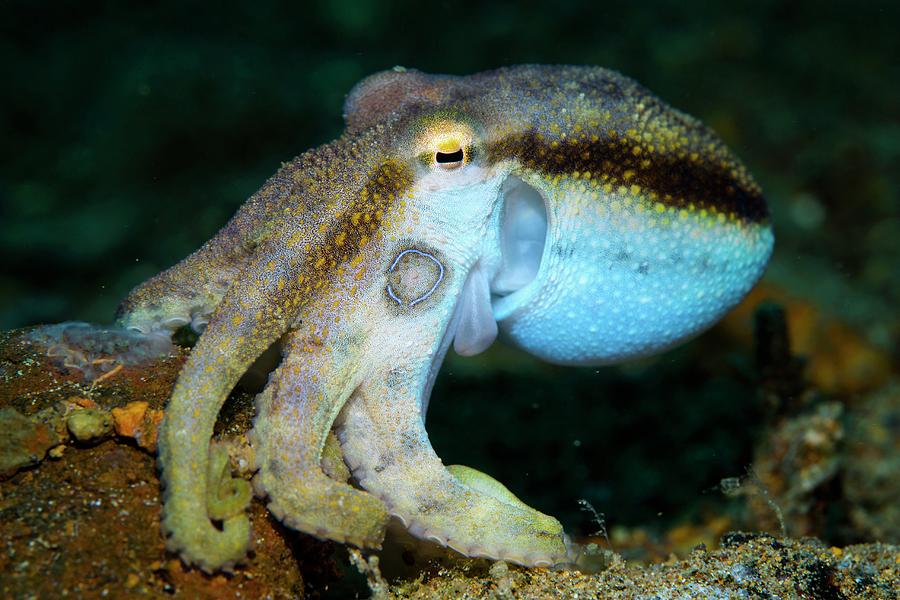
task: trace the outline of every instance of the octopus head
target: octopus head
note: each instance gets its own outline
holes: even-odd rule
[[[466,77],[435,76],[399,69],[378,74],[357,85],[344,106],[349,131],[380,126],[393,141],[392,150],[414,173],[410,199],[414,222],[398,222],[398,237],[404,238],[385,264],[396,281],[401,275],[400,263],[420,264],[423,296],[406,304],[420,306],[440,289],[438,274],[450,269],[466,274],[465,285],[458,289],[457,316],[451,326],[456,351],[467,356],[485,350],[501,331],[510,342],[548,361],[565,364],[605,364],[650,354],[682,342],[713,324],[751,288],[765,268],[773,243],[766,204],[758,187],[740,163],[708,128],[657,100],[630,80],[601,69],[533,67]],[[403,237],[402,229],[416,232],[414,243]],[[401,304],[396,283],[388,291]]]

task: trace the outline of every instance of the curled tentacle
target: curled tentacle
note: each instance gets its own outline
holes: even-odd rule
[[[246,485],[231,479],[222,456],[215,450],[211,466],[209,443],[220,408],[238,380],[256,358],[287,330],[292,315],[271,301],[279,293],[291,293],[291,261],[284,259],[277,270],[264,264],[251,264],[226,295],[182,370],[166,412],[159,439],[159,461],[164,489],[163,530],[167,537],[167,547],[180,555],[185,562],[196,565],[207,571],[230,567],[244,559],[250,543],[250,528],[248,518],[242,511],[248,496]],[[222,519],[221,531],[213,524],[212,519]]]
[[[207,511],[210,519],[223,521],[242,514],[249,505],[252,498],[252,487],[247,480],[237,477],[232,477],[230,460],[226,448],[219,446],[211,446],[209,457],[209,466],[207,482],[209,492],[207,498]]]

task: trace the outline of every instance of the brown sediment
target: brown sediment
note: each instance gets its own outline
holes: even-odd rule
[[[167,554],[159,526],[160,498],[154,457],[138,449],[109,441],[97,446],[67,453],[62,460],[46,461],[39,470],[21,473],[3,486],[0,526],[8,551],[0,554],[0,567],[5,575],[0,579],[0,596],[7,598],[34,597],[59,597],[65,591],[71,597],[164,597],[170,594],[187,598],[303,598],[305,571],[313,573],[312,579],[333,570],[329,545],[312,539],[287,536],[258,501],[250,507],[254,526],[255,552],[247,567],[234,576],[209,576],[187,568]]]
[[[896,598],[900,576],[899,547],[879,544],[868,544],[842,548],[829,547],[815,540],[780,539],[766,535],[731,533],[723,537],[721,548],[712,552],[698,547],[683,559],[655,565],[651,568],[619,559],[597,574],[512,567],[504,563],[463,565],[441,568],[420,578],[389,586],[379,579],[380,574],[370,565],[359,565],[368,575],[373,590],[383,590],[379,598],[416,599],[466,598],[471,600],[502,598],[685,598],[755,597],[806,598],[852,600]]]
[[[66,592],[70,597],[188,597],[193,598],[304,597],[306,586],[334,579],[338,569],[332,559],[333,545],[288,532],[268,514],[262,503],[253,501],[250,510],[254,525],[254,552],[247,566],[233,576],[209,576],[187,568],[166,552],[160,528],[160,491],[153,443],[158,422],[186,353],[183,349],[136,366],[125,366],[113,377],[87,383],[81,371],[57,365],[28,340],[27,330],[0,333],[0,410],[15,412],[23,451],[40,457],[28,464],[19,464],[11,478],[0,483],[0,535],[7,548],[0,556],[0,598],[57,597]],[[96,444],[77,444],[66,436],[66,419],[86,411],[108,416],[117,435]],[[232,420],[245,428],[253,416],[231,413]],[[252,402],[234,402],[239,412],[252,411]]]

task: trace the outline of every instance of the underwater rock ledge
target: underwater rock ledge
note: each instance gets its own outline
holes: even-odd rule
[[[87,370],[58,359],[59,352],[47,353],[46,337],[34,328],[0,333],[0,533],[7,547],[0,557],[0,596],[12,598],[58,596],[64,591],[76,597],[111,596],[227,598],[248,597],[335,597],[352,576],[341,548],[283,528],[257,500],[253,502],[254,551],[248,563],[233,575],[208,576],[186,568],[166,550],[159,526],[159,484],[155,463],[155,434],[164,406],[188,351],[176,345],[110,366],[103,356],[90,358],[96,368]],[[776,538],[766,534],[729,533],[722,538],[720,549],[695,548],[686,558],[648,566],[626,561],[611,552],[599,552],[603,565],[597,573],[520,568],[481,560],[447,559],[388,582],[382,577],[377,558],[351,551],[352,562],[367,578],[374,598],[427,598],[682,597],[772,594],[784,597],[847,598],[897,598],[900,578],[900,547],[877,543],[835,548],[813,539]],[[239,456],[241,436],[249,429],[253,414],[252,394],[236,391],[223,411],[216,429],[216,439],[229,441]],[[115,344],[115,352],[129,351]]]

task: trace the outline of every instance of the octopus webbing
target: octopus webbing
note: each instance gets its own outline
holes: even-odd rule
[[[424,423],[432,384],[451,343],[459,355],[477,355],[498,337],[548,362],[570,365],[605,365],[666,350],[708,328],[747,293],[763,272],[774,244],[767,206],[759,186],[713,132],[693,118],[672,109],[630,79],[604,68],[519,66],[463,77],[434,75],[398,68],[368,77],[351,90],[344,107],[345,129],[339,138],[285,163],[212,239],[181,262],[139,286],[121,303],[120,325],[157,336],[190,324],[202,332],[176,383],[159,436],[159,460],[163,485],[163,528],[171,551],[207,571],[233,568],[247,554],[251,527],[245,511],[254,489],[275,516],[295,530],[364,548],[379,548],[390,516],[398,518],[412,534],[468,555],[501,559],[531,567],[570,563],[573,551],[559,521],[526,505],[494,478],[465,466],[444,466],[429,442]],[[239,379],[262,353],[278,342],[283,358],[259,396],[251,439],[256,469],[252,485],[232,475],[227,456],[209,443],[218,411]],[[327,475],[321,458],[328,452],[341,454],[353,476],[352,483]]]

